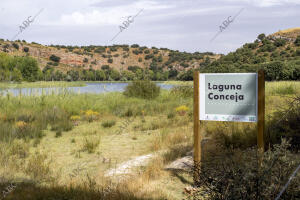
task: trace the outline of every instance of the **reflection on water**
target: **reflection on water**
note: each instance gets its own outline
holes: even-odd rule
[[[72,92],[77,94],[90,93],[97,94],[109,92],[123,92],[126,87],[129,83],[86,83],[86,86],[82,87],[75,87],[55,88],[56,87],[48,88],[15,88],[5,89],[1,91],[0,92],[2,95],[6,95],[8,93],[12,94],[13,96],[24,95],[45,95],[60,94],[68,92]],[[175,86],[173,85],[168,85],[161,83],[157,83],[157,85],[161,87],[162,89],[166,89],[168,90]]]

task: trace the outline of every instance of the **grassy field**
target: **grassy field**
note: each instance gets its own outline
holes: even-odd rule
[[[192,96],[186,96],[176,92],[162,91],[159,97],[153,100],[147,100],[135,98],[129,98],[120,93],[95,94],[75,94],[69,93],[61,95],[12,97],[7,95],[0,98],[0,192],[12,183],[16,186],[4,199],[121,199],[161,199],[180,200],[185,198],[183,192],[185,187],[192,184],[192,177],[188,172],[165,170],[164,167],[192,150],[192,129],[193,125]],[[290,98],[300,94],[300,82],[271,82],[266,84],[266,115],[268,120],[277,109],[284,107],[286,101]],[[238,131],[250,135],[255,132],[255,125],[248,123],[237,123],[233,127],[228,123],[205,122],[208,137],[221,130],[227,134]],[[131,172],[125,175],[117,176],[107,175],[110,170],[117,170],[122,163],[149,155],[148,161],[133,167]],[[255,136],[247,136],[243,142],[248,142],[250,147],[256,140]],[[31,83],[35,85],[45,85],[45,83]],[[66,83],[53,83],[53,85],[62,85]]]

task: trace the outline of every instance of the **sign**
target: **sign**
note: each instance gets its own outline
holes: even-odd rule
[[[248,122],[257,122],[257,116],[258,86],[258,82],[257,73],[217,73],[215,74],[212,73],[208,74],[200,74],[199,79],[199,90],[200,101],[199,105],[200,113],[200,120],[217,121],[225,121]]]
[[[264,72],[261,68],[257,73],[229,73],[207,74],[200,74],[196,71],[194,71],[194,78],[193,82],[194,88],[194,103],[193,107],[194,111],[193,115],[194,121],[194,125],[193,129],[194,135],[194,181],[196,184],[199,180],[199,175],[201,170],[202,150],[203,129],[206,127],[202,125],[201,120],[222,121],[253,122],[257,122],[257,144],[260,155],[260,163],[264,150],[264,140],[265,118],[265,77]]]

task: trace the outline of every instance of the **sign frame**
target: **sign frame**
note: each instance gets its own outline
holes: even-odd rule
[[[194,71],[193,87],[194,89],[194,106],[193,104],[194,111],[193,115],[194,121],[194,125],[193,129],[194,133],[194,182],[197,183],[199,178],[199,176],[201,169],[201,161],[202,149],[201,145],[202,141],[202,133],[205,129],[201,126],[200,113],[200,106],[201,102],[200,93],[201,89],[200,84],[200,72]],[[257,88],[256,93],[257,91],[256,111],[257,119],[256,124],[257,122],[257,143],[259,155],[261,155],[264,151],[264,140],[265,118],[265,77],[264,70],[260,69],[257,74],[256,78]],[[237,73],[226,73],[229,74],[239,74]],[[215,72],[211,74],[216,74]],[[243,73],[238,73],[241,74]]]
[[[205,92],[205,95],[200,95],[199,99],[200,103],[199,102],[200,109],[199,107],[200,120],[207,121],[224,121],[245,122],[257,122],[258,118],[258,77],[257,73],[204,73],[199,75],[199,90],[201,91],[206,91],[206,76],[211,76],[209,75],[216,76],[224,76],[228,75],[243,76],[247,75],[251,76],[255,76],[255,91],[256,95],[255,104],[255,115],[238,115],[218,114],[206,114],[205,112],[206,106],[205,101],[206,103],[206,97],[207,93]],[[226,104],[230,104],[228,103],[223,103]],[[233,105],[236,103],[232,103]],[[218,92],[220,91],[215,91]]]

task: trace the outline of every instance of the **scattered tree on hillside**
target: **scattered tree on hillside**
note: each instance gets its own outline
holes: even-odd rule
[[[49,59],[55,62],[59,63],[61,58],[55,55],[51,55]]]

